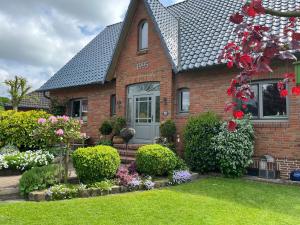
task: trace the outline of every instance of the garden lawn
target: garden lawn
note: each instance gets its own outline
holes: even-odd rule
[[[258,183],[256,182],[237,179],[237,180],[218,178],[208,178],[191,183],[166,189],[106,196],[87,199],[80,199],[54,202],[32,203],[34,202],[4,203],[0,204],[0,225],[14,224],[19,225],[44,224],[55,224],[59,225],[68,224],[76,225],[109,224],[121,225],[125,224],[132,225],[136,224],[141,225],[147,224],[156,225],[160,224],[164,225],[168,224],[189,225],[205,225],[209,224],[214,225],[242,225],[247,224],[252,225],[256,224],[261,225],[269,224],[276,225],[295,225],[300,224],[300,188],[295,186],[288,186]]]

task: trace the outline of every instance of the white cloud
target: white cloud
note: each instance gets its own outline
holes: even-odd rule
[[[0,0],[0,91],[0,95],[5,95],[6,89],[3,84],[4,80],[15,75],[20,75],[26,77],[34,89],[38,88],[73,56],[86,44],[102,29],[106,26],[121,21],[126,11],[129,0],[91,0],[87,1],[77,0]]]

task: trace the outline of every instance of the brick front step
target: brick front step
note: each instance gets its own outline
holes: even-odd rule
[[[131,157],[127,156],[129,157],[121,156],[121,163],[124,164],[129,164],[135,161],[135,157]]]
[[[136,154],[139,147],[143,146],[145,144],[130,144],[128,145],[128,149],[126,152],[126,144],[114,144],[114,146],[118,151],[121,157],[121,162],[124,164],[129,164],[134,161],[135,161]]]

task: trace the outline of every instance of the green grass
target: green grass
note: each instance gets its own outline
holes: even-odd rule
[[[214,225],[242,225],[246,224],[253,225],[257,224],[260,225],[270,224],[275,225],[295,225],[300,224],[300,188],[298,187],[258,183],[250,181],[218,178],[210,178],[183,185],[164,189],[145,192],[139,192],[85,199],[80,199],[55,202],[34,203],[32,202],[6,203],[0,204],[0,225],[14,224],[19,225],[27,225],[34,224],[38,225],[55,224],[62,225],[66,224],[87,225],[97,224],[134,225],[142,225],[146,224],[157,225],[175,224],[182,225],[205,225],[209,224]]]

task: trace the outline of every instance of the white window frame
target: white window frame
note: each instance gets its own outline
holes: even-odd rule
[[[148,24],[147,20],[143,20],[139,23],[138,30],[138,49],[139,51],[143,51],[148,50],[149,46],[149,22]],[[147,32],[145,33],[146,37],[144,37],[144,36],[143,29],[145,25],[146,23],[147,25]],[[146,46],[142,46],[143,44],[143,39],[145,38],[146,40]]]
[[[258,97],[257,95],[258,103],[258,116],[251,119],[254,121],[258,121],[260,122],[265,121],[265,122],[272,121],[270,122],[276,121],[280,122],[283,121],[287,121],[289,118],[289,99],[287,95],[286,98],[286,116],[264,116],[263,107],[263,85],[268,84],[274,84],[278,83],[279,80],[262,80],[258,81],[255,81],[250,83],[250,85],[257,85],[258,89]],[[286,89],[289,91],[289,86],[287,85]]]
[[[181,114],[188,114],[190,112],[190,90],[187,88],[182,88],[178,90],[178,112]],[[189,107],[188,107],[189,109],[187,110],[182,110],[183,106],[182,108],[183,103],[182,105],[183,101],[182,103],[182,93],[184,92],[188,92],[189,94]]]
[[[71,100],[71,117],[75,118],[76,119],[80,119],[81,121],[82,119],[85,124],[87,122],[87,118],[86,120],[84,120],[83,119],[83,118],[82,114],[85,113],[89,114],[88,113],[88,107],[85,111],[85,109],[83,109],[83,101],[87,101],[87,107],[88,105],[88,99],[82,98],[84,99],[77,99]],[[73,105],[74,107],[74,102],[80,102],[80,104],[79,117],[78,117],[73,117],[73,111],[74,111]]]

